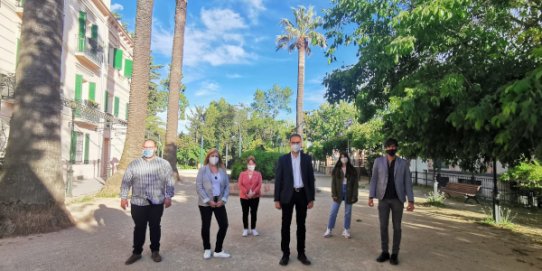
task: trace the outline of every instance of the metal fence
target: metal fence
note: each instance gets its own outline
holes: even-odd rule
[[[435,180],[440,188],[450,182],[453,183],[463,183],[476,184],[481,186],[480,190],[479,197],[486,200],[491,200],[493,196],[494,183],[492,174],[475,174],[463,172],[449,171],[441,170],[439,175],[432,170],[426,170],[419,172],[411,172],[412,180],[414,184],[429,186],[433,186]],[[523,191],[511,186],[509,182],[505,182],[497,181],[497,185],[500,201],[512,204],[517,204],[525,206],[535,206],[542,207],[542,195],[539,195],[531,191]]]

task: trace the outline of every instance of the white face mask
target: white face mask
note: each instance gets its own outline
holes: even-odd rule
[[[348,160],[348,158],[344,157],[343,157],[339,160],[341,160],[342,164],[347,164]]]
[[[247,165],[248,170],[253,171],[254,171],[256,166],[254,165]]]
[[[218,163],[219,159],[219,158],[214,156],[209,158],[209,163],[212,165],[216,165]]]
[[[301,148],[300,144],[294,144],[292,145],[291,146],[291,151],[295,153],[299,152]]]

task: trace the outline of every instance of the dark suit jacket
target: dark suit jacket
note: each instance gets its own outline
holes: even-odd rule
[[[287,204],[291,201],[294,191],[293,183],[294,184],[291,154],[291,152],[280,157],[278,161],[275,177],[275,185],[274,200],[279,201],[283,204]],[[304,189],[308,202],[315,200],[315,180],[311,156],[300,152],[301,159],[300,164],[303,186],[304,184]]]

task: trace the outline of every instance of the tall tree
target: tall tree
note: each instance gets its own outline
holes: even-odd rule
[[[296,127],[297,133],[302,134],[303,132],[303,102],[304,88],[305,66],[305,54],[309,55],[311,51],[309,44],[326,48],[326,40],[324,36],[315,30],[321,25],[321,18],[316,15],[312,6],[307,9],[303,6],[299,6],[297,9],[293,9],[293,12],[296,24],[294,25],[290,20],[283,18],[280,22],[284,28],[284,34],[278,35],[276,39],[277,46],[277,50],[283,48],[287,48],[289,52],[293,51],[294,49],[298,49],[298,70],[297,87],[296,110]]]
[[[122,155],[116,173],[108,179],[102,191],[103,194],[118,194],[122,177],[129,163],[135,159],[141,156],[141,148],[145,135],[145,122],[141,121],[147,118],[147,106],[149,89],[150,65],[150,52],[152,25],[152,15],[154,0],[137,0],[134,52],[133,75],[130,88],[128,124],[125,143]]]
[[[0,237],[53,231],[73,224],[65,209],[64,200],[65,194],[61,158],[61,110],[62,110],[60,81],[63,26],[64,0],[26,0],[21,31],[21,40],[24,45],[21,49],[16,75],[15,99],[17,105],[14,110],[10,123],[10,131],[4,168],[5,172],[0,181]]]
[[[187,0],[176,0],[175,26],[172,51],[172,59],[170,73],[169,88],[168,109],[166,129],[166,145],[165,156],[171,165],[175,176],[176,180],[180,180],[177,168],[177,148],[179,113],[179,93],[181,90],[182,68],[184,44],[184,35],[186,20],[186,16]]]
[[[289,105],[291,99],[291,95],[292,91],[289,87],[282,88],[275,84],[273,88],[265,91],[257,89],[254,95],[253,102],[251,105],[252,109],[262,117],[269,117],[275,119],[282,110],[287,112],[291,112],[291,109]]]

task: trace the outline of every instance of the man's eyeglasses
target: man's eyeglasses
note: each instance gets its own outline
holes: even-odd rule
[[[290,142],[290,144],[300,144],[301,142],[302,141],[295,142],[291,141],[293,142]]]

